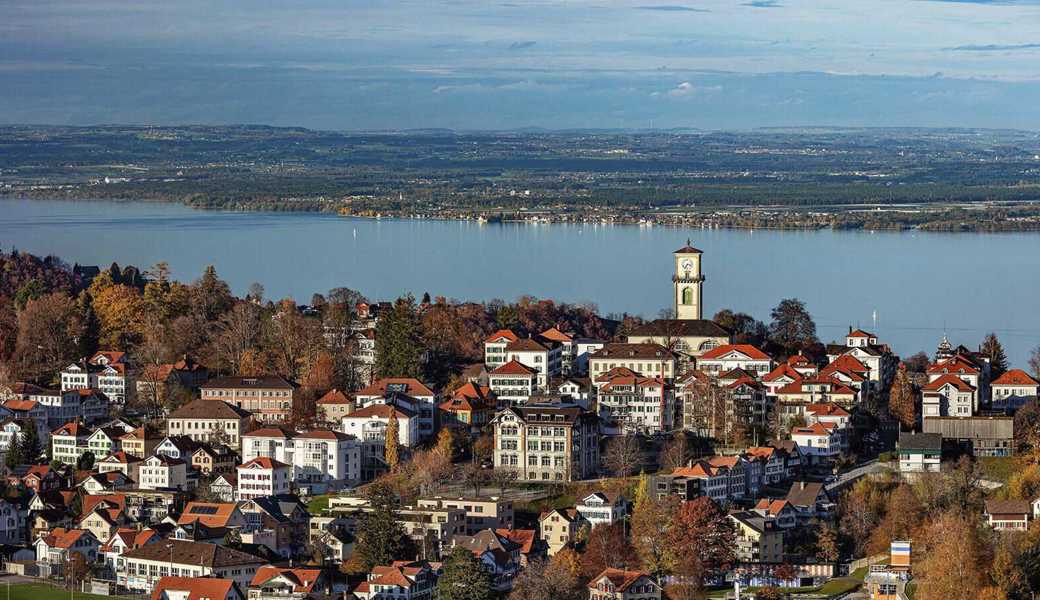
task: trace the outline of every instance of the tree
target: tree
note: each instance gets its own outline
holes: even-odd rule
[[[581,573],[584,578],[591,579],[607,568],[632,568],[639,564],[639,558],[625,534],[625,522],[617,521],[608,525],[600,525],[592,529],[589,535],[581,561]]]
[[[1040,345],[1032,351],[1028,360],[1028,363],[1035,377],[1040,378]]]
[[[633,503],[635,507],[637,507],[649,499],[649,481],[648,477],[645,473],[641,472],[633,495]]]
[[[19,452],[23,462],[31,464],[36,464],[41,456],[42,450],[42,442],[39,433],[35,424],[32,420],[28,419],[22,422],[23,435],[20,438],[20,444]]]
[[[816,531],[816,536],[817,558],[826,563],[836,563],[840,557],[840,542],[837,528],[831,522],[825,522],[818,527]]]
[[[678,500],[675,496],[669,496],[659,499],[649,498],[638,504],[633,511],[632,519],[632,543],[642,563],[642,568],[659,580],[661,576],[671,571],[675,565],[677,548],[668,541],[669,532],[677,506]]]
[[[611,438],[608,442],[604,459],[604,464],[611,473],[618,477],[625,477],[632,474],[641,461],[641,446],[638,437],[629,434]]]
[[[247,292],[246,299],[257,304],[262,304],[265,290],[264,286],[258,282],[253,282],[249,287]]]
[[[387,465],[391,472],[396,471],[399,464],[399,423],[396,414],[396,408],[391,405],[387,425],[385,431],[385,443],[384,458]]]
[[[482,488],[490,480],[490,471],[483,468],[478,462],[467,462],[459,470],[459,476],[463,485],[468,487],[472,487],[474,496],[480,496],[480,492]]]
[[[366,494],[372,509],[359,517],[357,529],[357,540],[349,569],[355,573],[368,573],[375,565],[387,565],[392,561],[414,555],[414,548],[404,529],[399,522],[397,514],[399,502],[390,486],[377,482],[372,484]]]
[[[315,319],[305,317],[299,312],[294,302],[283,301],[276,316],[267,323],[264,339],[265,347],[272,358],[278,372],[293,380],[299,380],[305,364],[323,346],[319,329],[321,323]],[[331,384],[331,372],[327,374],[327,382]]]
[[[376,348],[375,371],[379,377],[409,377],[418,378],[422,377],[422,357],[424,350],[421,324],[416,311],[414,299],[410,295],[396,300],[392,310],[381,316],[376,327]]]
[[[701,578],[711,571],[728,569],[736,558],[734,551],[736,540],[732,522],[713,500],[704,495],[694,500],[682,503],[676,511],[667,535],[668,544],[675,548],[680,548],[684,550],[677,554],[675,561],[676,572],[691,584],[702,583]]]
[[[490,600],[494,597],[493,582],[491,577],[484,565],[475,558],[472,552],[462,546],[455,546],[443,564],[443,573],[437,583],[437,590],[440,600]]]
[[[1008,363],[1006,354],[1002,346],[995,333],[989,333],[985,338],[980,348],[980,352],[989,359],[991,380],[995,380],[1007,371],[1008,367]]]
[[[579,561],[574,551],[568,548],[558,553],[550,560],[535,560],[528,565],[515,580],[512,591],[509,595],[509,600],[583,600],[587,595],[572,567]]]
[[[100,323],[100,346],[113,349],[125,349],[136,345],[142,337],[148,308],[139,290],[128,285],[98,283],[102,276],[95,279],[90,288],[93,309]]]
[[[915,566],[915,575],[918,583],[915,597],[920,600],[968,599],[977,597],[983,587],[983,571],[979,567],[983,559],[976,528],[966,517],[959,513],[951,511],[940,515],[927,529],[924,537],[927,547],[922,559]]]
[[[783,299],[771,312],[772,321],[769,326],[770,339],[791,354],[818,342],[815,323],[801,300],[795,299]]]
[[[904,431],[913,431],[916,427],[916,394],[913,385],[910,381],[905,364],[901,363],[898,368],[891,387],[889,403],[889,409],[891,413],[899,422]]]
[[[678,431],[673,436],[671,440],[663,446],[659,462],[662,470],[669,472],[681,467],[685,466],[692,457],[693,452],[685,431]]]
[[[239,303],[223,315],[215,327],[216,332],[213,343],[215,355],[225,369],[237,374],[243,374],[244,355],[257,347],[261,328],[260,309],[254,305],[247,303]]]
[[[454,435],[449,427],[442,427],[438,434],[435,450],[443,456],[447,457],[450,461],[454,455],[454,448],[455,444],[454,439]]]
[[[990,571],[993,581],[1006,598],[1029,598],[1031,590],[1029,581],[1031,572],[1036,573],[1029,563],[1029,555],[1032,550],[1027,535],[1023,532],[1003,532],[997,539],[992,564]]]
[[[75,301],[67,295],[60,293],[53,293],[29,300],[24,309],[19,312],[17,318],[17,335],[15,351],[21,375],[31,379],[38,380],[62,369],[75,359],[74,353],[76,349],[74,341],[82,330],[79,310]]]
[[[214,322],[226,312],[231,309],[234,304],[234,298],[227,283],[218,277],[214,267],[211,265],[206,267],[201,277],[191,287],[190,293],[192,310],[206,322]]]
[[[79,471],[88,471],[94,468],[95,457],[93,453],[88,451],[81,454],[77,460],[76,469]]]

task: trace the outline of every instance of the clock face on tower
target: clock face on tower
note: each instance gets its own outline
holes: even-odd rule
[[[681,266],[683,270],[688,271],[692,270],[693,266],[693,261],[689,259],[686,259],[682,261]]]

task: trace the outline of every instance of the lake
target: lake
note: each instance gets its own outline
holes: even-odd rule
[[[824,341],[841,338],[850,325],[873,330],[903,356],[925,349],[930,355],[945,331],[953,342],[975,348],[987,332],[996,331],[1014,365],[1024,367],[1030,351],[1040,343],[1040,234],[986,234],[748,231],[625,226],[493,224],[459,221],[373,220],[313,214],[198,211],[176,204],[0,199],[0,244],[43,255],[51,253],[71,263],[107,265],[114,261],[143,268],[167,260],[176,278],[191,281],[210,263],[239,295],[253,282],[262,282],[268,298],[290,297],[307,304],[312,294],[340,286],[357,289],[372,299],[392,299],[405,292],[466,300],[513,299],[525,294],[571,302],[595,302],[603,314],[629,312],[652,318],[671,305],[672,252],[690,239],[703,252],[705,316],[727,307],[767,320],[770,310],[781,298],[796,297],[806,301]]]

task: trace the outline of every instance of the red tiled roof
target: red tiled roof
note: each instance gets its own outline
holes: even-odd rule
[[[773,382],[785,376],[789,377],[795,381],[802,379],[803,375],[795,370],[791,365],[785,363],[779,365],[762,378],[764,382]]]
[[[75,529],[55,528],[47,535],[42,538],[48,546],[52,548],[61,548],[66,549],[70,548],[83,536],[90,533],[84,529]]]
[[[573,337],[570,335],[563,332],[554,326],[542,332],[539,336],[548,340],[557,342],[568,343],[573,341]]]
[[[991,385],[1006,385],[1029,386],[1035,386],[1040,385],[1038,381],[1021,369],[1013,369],[1004,373],[999,377],[993,381]]]
[[[975,388],[954,374],[945,374],[925,385],[921,387],[922,391],[937,391],[948,384],[954,386],[960,391],[974,391]]]
[[[536,374],[536,371],[513,359],[497,368],[490,373],[493,375],[532,375]]]
[[[797,435],[830,435],[836,426],[831,423],[821,423],[817,422],[807,427],[800,427],[792,429],[792,436]]]
[[[229,525],[237,507],[236,503],[223,503],[189,502],[185,507],[176,524],[183,525],[198,522],[208,527],[224,527]]]
[[[26,412],[30,411],[38,405],[37,401],[33,400],[26,400],[12,399],[3,403],[3,407],[16,412],[26,411]]]
[[[384,378],[378,380],[369,386],[354,394],[359,397],[364,396],[385,396],[387,392],[387,385],[402,385],[406,386],[402,393],[413,397],[426,396],[434,396],[434,392],[425,385],[416,379],[412,378]]]
[[[806,412],[810,413],[817,416],[828,416],[847,417],[851,414],[838,405],[827,403],[819,403],[815,404],[811,404],[805,407]]]
[[[238,469],[243,469],[252,468],[254,465],[265,469],[286,468],[290,466],[276,460],[268,457],[258,457],[238,466]]]
[[[872,338],[876,337],[875,335],[860,329],[851,332],[845,337],[858,338]]]
[[[979,371],[976,367],[967,360],[959,355],[958,355],[945,360],[929,365],[927,369],[927,374],[944,374],[948,373],[977,375]]]
[[[352,400],[343,392],[334,388],[322,396],[317,402],[317,404],[323,404],[327,405],[332,404],[352,404]]]
[[[267,565],[259,568],[255,574],[250,584],[250,587],[260,586],[278,576],[283,576],[294,584],[293,591],[297,593],[308,593],[312,592],[322,572],[321,569],[293,568],[283,568]]]
[[[508,539],[521,546],[520,550],[521,554],[528,554],[532,551],[534,544],[537,539],[537,531],[529,529],[496,529],[495,533],[500,536]]]
[[[235,586],[234,580],[205,577],[177,577],[165,576],[160,578],[152,591],[151,600],[162,600],[165,596],[165,592],[170,591],[188,592],[187,600],[224,600]]]
[[[495,331],[492,335],[485,339],[485,343],[504,340],[515,341],[520,338],[513,332],[506,329]]]
[[[770,360],[769,356],[754,346],[749,344],[727,344],[716,347],[702,354],[699,360],[711,360],[720,358],[732,352],[738,352],[754,360]]]
[[[646,573],[638,571],[630,571],[613,568],[607,568],[602,572],[591,580],[589,584],[590,588],[594,587],[599,580],[605,577],[610,580],[616,592],[624,592],[630,586],[643,577],[649,577]]]

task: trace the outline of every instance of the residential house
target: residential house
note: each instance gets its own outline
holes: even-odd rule
[[[197,522],[209,527],[213,528],[242,529],[246,524],[246,520],[238,504],[234,502],[216,503],[193,501],[187,504],[176,522],[179,526]]]
[[[673,430],[675,420],[675,400],[672,386],[659,377],[650,378],[632,375],[618,375],[601,384],[597,392],[597,404],[599,416],[606,421],[618,424],[623,432],[654,434]]]
[[[122,435],[120,439],[120,445],[123,451],[130,455],[142,459],[152,454],[159,442],[161,442],[164,436],[156,430],[151,428],[146,425],[134,429]]]
[[[484,340],[485,366],[491,372],[509,361],[506,354],[506,348],[508,344],[520,340],[519,336],[510,330],[499,330]]]
[[[540,337],[521,338],[507,343],[505,349],[507,362],[515,361],[535,371],[537,377],[536,384],[537,388],[543,391],[547,390],[549,381],[562,373],[563,354],[562,343]]]
[[[65,424],[52,431],[50,438],[52,459],[70,465],[76,465],[79,459],[87,450],[87,441],[94,431],[82,424],[78,419]]]
[[[991,405],[993,409],[1012,412],[1026,404],[1036,403],[1040,392],[1040,383],[1024,371],[1019,369],[1012,369],[1002,374],[990,384],[991,394]]]
[[[613,568],[608,568],[588,582],[589,600],[661,600],[664,596],[662,586],[658,583],[647,573],[639,571],[631,571]]]
[[[815,518],[824,517],[829,514],[833,506],[833,502],[824,484],[817,482],[795,481],[789,490],[786,500],[796,509],[800,523],[805,523]]]
[[[538,391],[538,376],[536,370],[514,360],[511,360],[499,366],[489,373],[489,387],[491,391],[495,395],[500,406],[522,405],[528,402],[529,398]]]
[[[576,540],[578,532],[583,522],[581,514],[574,508],[561,508],[548,511],[541,514],[539,518],[539,527],[540,537],[547,546],[549,557],[554,555],[565,548],[572,546]]]
[[[366,580],[360,583],[353,591],[353,596],[361,600],[432,600],[435,596],[436,591],[437,571],[429,563],[398,561],[391,565],[375,566],[366,576]]]
[[[79,554],[88,565],[97,561],[100,544],[96,537],[89,531],[84,529],[74,529],[56,528],[48,533],[37,538],[34,543],[36,555],[36,562],[41,576],[48,577],[61,575],[73,554]]]
[[[774,520],[750,511],[729,512],[728,517],[733,525],[735,536],[735,550],[737,561],[743,564],[775,564],[782,563],[784,559],[784,535],[782,531]]]
[[[179,392],[184,393],[193,393],[208,380],[209,374],[207,367],[196,362],[187,355],[175,363],[152,364],[145,367],[142,371],[136,383],[137,397],[154,405],[161,405],[167,399]]]
[[[127,363],[125,353],[112,351],[99,351],[89,358],[68,366],[61,373],[61,391],[85,389],[91,389],[100,391],[114,403],[120,405],[125,404],[128,398],[128,394],[133,387],[127,373]]]
[[[209,475],[234,472],[239,457],[228,447],[224,445],[211,446],[203,443],[190,456],[190,467],[204,475]]]
[[[596,415],[575,405],[563,404],[531,404],[500,411],[492,421],[494,432],[494,468],[515,471],[520,481],[572,481],[592,477],[598,472],[600,422]]]
[[[209,491],[215,497],[225,502],[233,502],[237,488],[237,473],[221,473],[212,480],[209,485]]]
[[[28,528],[28,512],[24,505],[0,498],[0,544],[24,546],[29,541]]]
[[[978,390],[965,380],[953,374],[944,374],[933,379],[928,383],[921,387],[922,403],[922,418],[935,417],[958,417],[965,418],[973,416],[978,406]]]
[[[249,587],[248,594],[249,600],[300,600],[324,598],[328,596],[332,588],[331,582],[325,571],[319,568],[287,568],[272,566],[265,566],[258,569]]]
[[[362,445],[357,438],[339,431],[323,430],[314,430],[302,432],[289,432],[279,429],[266,428],[252,432],[243,437],[242,461],[247,462],[258,457],[268,457],[292,466],[292,481],[299,487],[304,487],[312,492],[323,493],[331,488],[340,488],[361,481]]]
[[[791,430],[791,438],[799,447],[801,454],[815,464],[832,460],[840,456],[842,445],[838,427],[832,423],[823,423],[817,422],[807,427],[796,427]]]
[[[215,399],[200,399],[189,403],[173,411],[167,419],[167,430],[169,436],[186,436],[195,441],[227,445],[233,448],[239,448],[241,435],[245,430],[251,416],[249,412],[235,404]]]
[[[985,502],[985,509],[984,516],[990,527],[997,531],[1023,531],[1027,530],[1033,515],[1031,503],[1026,500],[1002,500],[990,499]]]
[[[787,452],[781,449],[765,446],[748,447],[742,456],[750,463],[756,462],[761,464],[759,471],[762,475],[758,486],[774,485],[788,479],[786,466]]]
[[[140,477],[138,483],[139,488],[143,490],[175,490],[186,491],[189,485],[186,464],[183,460],[171,458],[160,454],[156,454],[144,459],[139,469]]]
[[[578,340],[573,334],[565,332],[554,326],[538,334],[537,338],[544,343],[554,345],[558,345],[560,349],[560,370],[562,374],[571,374],[574,370],[574,365],[577,354],[577,344]]]
[[[293,495],[257,497],[239,502],[239,508],[247,523],[242,531],[243,541],[248,541],[251,536],[256,536],[278,554],[285,557],[293,556],[303,551],[309,539],[309,513],[298,497]]]
[[[771,357],[752,345],[746,344],[725,344],[704,352],[696,361],[697,368],[710,376],[718,376],[726,372],[736,369],[740,369],[757,378],[767,375],[773,368],[773,361]]]
[[[159,532],[151,528],[140,530],[128,527],[117,529],[99,549],[99,553],[103,556],[104,563],[109,575],[114,579],[117,568],[123,567],[118,561],[126,551],[152,543],[156,543],[165,539]]]
[[[244,600],[240,586],[235,580],[209,577],[179,577],[167,576],[159,579],[151,593],[151,600]]]
[[[594,492],[580,499],[576,504],[575,508],[583,520],[589,523],[592,528],[601,525],[610,525],[624,519],[627,514],[627,503],[624,497],[618,493]]]
[[[590,376],[594,379],[607,372],[618,367],[624,367],[643,376],[661,378],[666,382],[671,383],[677,375],[678,369],[678,363],[677,356],[670,350],[664,346],[654,343],[609,343],[590,357],[589,362]]]
[[[340,423],[343,417],[351,413],[355,407],[355,403],[347,394],[340,390],[334,388],[322,396],[316,403],[317,409],[317,416],[320,421],[327,423]]]
[[[490,387],[477,385],[471,382],[463,385],[452,393],[451,398],[441,403],[438,408],[441,416],[441,422],[444,426],[473,435],[479,434],[483,428],[489,424],[497,409],[497,396],[492,392]]]
[[[237,478],[238,482],[237,499],[242,500],[288,494],[292,484],[291,469],[289,465],[267,457],[257,457],[237,467]]]
[[[521,559],[520,544],[513,541],[508,537],[500,535],[490,529],[479,532],[473,536],[457,535],[452,540],[453,547],[462,547],[472,552],[474,556],[491,575],[493,588],[496,592],[503,593],[511,589],[513,580],[519,572]]]
[[[297,386],[277,375],[262,375],[260,376],[234,376],[212,379],[201,387],[201,399],[205,401],[219,401],[230,404],[251,414],[259,421],[265,423],[281,423],[289,420],[292,414],[294,393]]]
[[[775,524],[776,528],[783,530],[793,528],[798,525],[798,511],[788,500],[762,498],[757,502],[751,511],[770,520]]]
[[[119,472],[125,475],[130,479],[136,482],[140,482],[140,467],[144,460],[131,455],[123,451],[118,451],[103,457],[95,461],[94,468],[101,474],[112,472]]]
[[[897,450],[899,454],[899,471],[905,477],[911,477],[918,473],[927,472],[937,472],[941,471],[942,445],[942,435],[937,433],[900,433],[898,439]]]
[[[358,407],[366,407],[376,404],[400,404],[400,395],[406,396],[409,403],[408,407],[417,414],[418,422],[418,440],[429,438],[435,433],[437,402],[435,393],[426,385],[413,378],[384,378],[378,380],[371,385],[355,393],[355,402]]]

